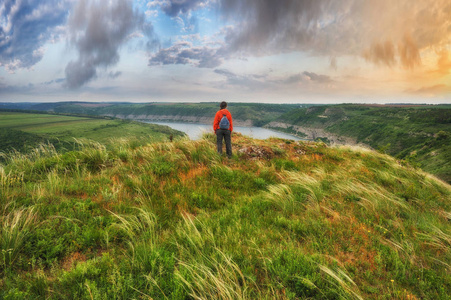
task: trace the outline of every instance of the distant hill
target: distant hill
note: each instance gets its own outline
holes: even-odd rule
[[[135,142],[122,139],[108,146],[96,143],[81,144],[79,150],[62,153],[48,146],[26,154],[8,154],[0,167],[0,299],[448,299],[451,288],[450,271],[451,251],[451,187],[418,169],[384,154],[357,147],[329,147],[323,143],[300,142],[278,139],[259,141],[236,134],[233,138],[234,156],[230,160],[216,154],[214,134],[210,134],[198,141],[180,140],[136,146]]]
[[[277,129],[296,134],[303,134],[311,138],[317,138],[347,143],[357,143],[369,145],[373,148],[389,154],[400,159],[404,159],[451,183],[451,105],[434,106],[430,105],[409,105],[405,106],[395,105],[390,106],[376,105],[331,105],[294,109],[266,125],[270,128]]]
[[[146,103],[142,104],[134,103],[114,103],[61,102],[57,103],[43,103],[31,105],[24,105],[23,109],[64,113],[90,115],[115,117],[123,119],[165,121],[179,121],[193,123],[202,123],[209,124],[213,122],[214,116],[219,107],[219,103]],[[279,104],[237,103],[230,103],[228,108],[232,113],[237,124],[251,126],[262,126],[277,117],[295,108],[299,108],[301,105]],[[18,108],[14,106],[9,107],[5,103],[3,108]]]

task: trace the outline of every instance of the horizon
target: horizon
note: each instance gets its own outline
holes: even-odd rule
[[[166,105],[189,104],[218,104],[223,100],[217,101],[193,101],[189,102],[183,101],[184,102],[162,101],[136,102],[130,101],[92,101],[74,100],[72,101],[38,101],[40,102],[32,101],[22,101],[18,102],[6,101],[0,101],[0,105],[9,105],[28,104],[32,105],[43,104],[59,104],[63,103],[78,104],[107,104],[111,105],[142,104],[159,104]],[[288,105],[311,106],[315,105],[319,106],[338,105],[385,106],[432,106],[451,105],[451,102],[435,103],[428,103],[424,102],[422,103],[398,102],[400,103],[393,102],[381,103],[383,102],[375,103],[357,103],[359,102],[351,103],[347,102],[337,103],[324,103],[302,102],[304,103],[296,102],[254,102],[232,101],[227,101],[228,104],[254,104],[277,105]],[[0,110],[5,109],[0,106]],[[5,108],[9,110],[14,108]]]
[[[66,102],[191,103],[217,102],[211,99],[224,99],[231,103],[322,104],[451,104],[451,4],[445,0],[426,0],[419,3],[406,0],[397,1],[396,6],[387,0],[338,0],[301,1],[293,0],[276,1],[228,0],[113,0],[106,2],[98,0],[64,0],[28,1],[6,0],[0,6],[0,102],[17,103],[23,102],[42,103]]]

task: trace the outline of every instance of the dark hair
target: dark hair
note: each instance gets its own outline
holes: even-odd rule
[[[224,101],[220,103],[220,107],[221,109],[225,109],[227,107],[227,103]]]

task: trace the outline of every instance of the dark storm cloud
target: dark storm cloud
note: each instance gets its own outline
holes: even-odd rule
[[[363,56],[367,61],[377,65],[393,67],[401,66],[409,70],[421,65],[420,51],[429,47],[442,47],[450,44],[451,26],[451,4],[449,0],[425,0],[421,1],[401,0],[338,0],[233,0],[199,1],[165,0],[157,1],[168,15],[175,16],[208,5],[216,5],[222,17],[234,25],[223,31],[225,44],[215,53],[224,57],[260,56],[297,51],[302,51],[312,55],[331,57],[331,68],[336,68],[337,58],[341,56]]]
[[[286,0],[282,1],[262,0],[258,1],[246,0],[225,0],[221,2],[221,9],[226,17],[239,21],[239,25],[226,36],[226,41],[229,46],[230,51],[250,51],[248,52],[261,51],[263,55],[267,51],[276,51],[284,49],[290,49],[295,50],[303,47],[309,45],[314,42],[314,38],[317,31],[316,23],[330,4],[331,0],[319,0],[315,1],[301,0]]]
[[[47,0],[49,1],[31,0],[4,0],[0,5],[0,66],[5,66],[8,70],[13,71],[19,68],[29,68],[41,60],[44,52],[41,48],[49,39],[57,38],[59,32],[55,29],[66,22],[67,16],[67,12],[70,6],[69,1]]]
[[[334,57],[345,55],[363,56],[367,60],[376,64],[391,66],[399,65],[407,69],[411,69],[421,64],[419,51],[430,46],[441,46],[450,42],[449,37],[451,33],[451,3],[447,0],[428,0],[420,1],[400,0],[395,3],[390,0],[286,0],[279,1],[264,0],[220,0],[221,10],[226,18],[237,21],[237,25],[226,34],[226,43],[230,52],[241,52],[260,55],[290,51],[305,51],[312,54]]]
[[[143,15],[133,9],[132,2],[127,0],[98,1],[94,0],[80,0],[70,17],[68,22],[70,42],[78,51],[78,59],[69,63],[66,67],[66,85],[70,88],[78,88],[97,76],[97,68],[105,68],[115,65],[119,60],[119,48],[126,42],[128,37],[134,30],[143,28]],[[152,31],[152,28],[147,28],[148,31]]]
[[[150,58],[149,62],[149,66],[161,65],[176,64],[188,64],[197,66],[203,68],[213,68],[219,66],[222,62],[222,57],[217,54],[217,49],[212,48],[205,46],[194,46],[189,42],[178,42],[168,48],[162,48]]]

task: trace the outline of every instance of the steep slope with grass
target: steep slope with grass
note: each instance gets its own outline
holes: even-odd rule
[[[433,106],[429,105],[411,106],[352,105],[334,105],[332,106],[320,106],[293,110],[281,116],[275,121],[269,124],[268,127],[308,136],[310,138],[324,138],[346,143],[352,142],[369,145],[373,148],[402,159],[408,160],[411,164],[416,164],[428,172],[438,176],[444,180],[451,182],[451,105]]]
[[[215,154],[214,135],[195,142],[184,140],[134,147],[124,140],[116,142],[110,151],[100,144],[86,144],[80,150],[61,154],[48,147],[42,147],[28,155],[13,155],[0,169],[0,247],[0,299],[299,299],[446,299],[451,288],[450,264],[451,258],[451,187],[421,171],[405,165],[386,155],[359,148],[331,148],[323,144],[286,141],[278,139],[259,141],[237,135],[233,136],[234,156],[229,160]]]

